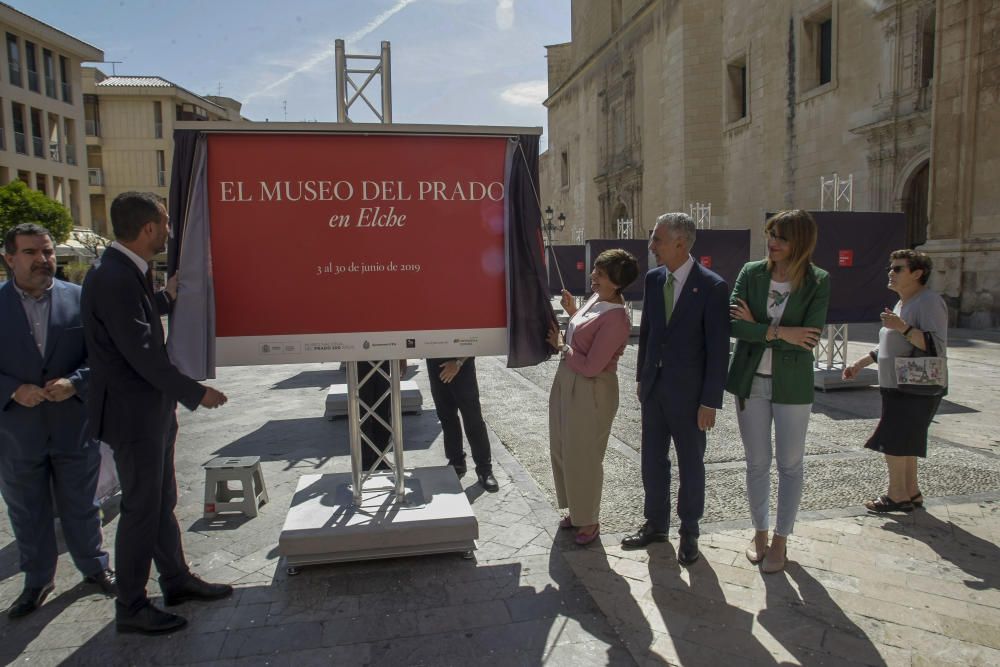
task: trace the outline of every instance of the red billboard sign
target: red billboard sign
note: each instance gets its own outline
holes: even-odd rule
[[[208,139],[207,182],[219,363],[272,363],[326,359],[370,359],[504,353],[506,348],[505,165],[507,138],[488,136],[293,134],[211,134]]]

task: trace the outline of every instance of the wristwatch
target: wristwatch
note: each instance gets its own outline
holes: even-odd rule
[[[457,358],[454,360],[456,364],[458,369],[462,369],[461,368],[464,362],[464,358]]]

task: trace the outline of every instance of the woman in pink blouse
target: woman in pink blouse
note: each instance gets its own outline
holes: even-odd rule
[[[570,510],[560,523],[562,529],[576,528],[575,543],[586,546],[599,535],[599,513],[603,481],[603,461],[618,403],[617,361],[623,352],[631,332],[631,325],[621,292],[638,277],[638,263],[631,254],[621,249],[610,249],[597,256],[591,276],[592,297],[577,310],[569,293],[563,290],[562,305],[571,317],[564,337],[554,324],[548,333],[548,343],[560,352],[560,361],[550,394],[549,406],[550,449],[558,506]]]

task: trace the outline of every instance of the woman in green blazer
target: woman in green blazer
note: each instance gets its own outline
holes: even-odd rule
[[[811,216],[801,209],[778,212],[766,222],[767,259],[746,264],[738,276],[731,299],[732,335],[738,340],[730,365],[726,389],[735,396],[738,422],[747,460],[747,494],[756,533],[746,554],[751,563],[761,563],[764,573],[778,572],[786,566],[786,538],[792,531],[802,493],[805,440],[813,397],[813,349],[826,322],[830,293],[829,274],[811,263],[817,239],[817,225]],[[774,534],[768,546],[770,474],[772,450],[778,465],[778,502]],[[770,440],[773,423],[774,443]]]

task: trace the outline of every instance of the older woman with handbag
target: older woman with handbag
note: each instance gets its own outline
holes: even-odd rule
[[[564,338],[555,324],[551,327],[547,340],[554,349],[559,350],[561,359],[550,394],[549,408],[550,451],[558,506],[570,510],[560,523],[560,529],[576,528],[575,542],[580,545],[589,544],[599,536],[599,513],[603,482],[603,461],[619,399],[617,360],[622,355],[631,332],[631,326],[622,293],[638,276],[638,263],[634,256],[622,249],[610,249],[601,253],[595,261],[591,277],[592,297],[577,310],[568,292],[564,291],[562,305],[571,317]]]
[[[922,252],[906,249],[891,252],[887,286],[901,297],[892,310],[887,309],[881,314],[882,326],[877,347],[844,370],[843,377],[851,380],[866,366],[877,363],[882,409],[880,421],[865,447],[884,454],[888,469],[889,482],[887,493],[864,503],[868,510],[879,513],[898,511],[908,512],[924,504],[917,477],[917,458],[926,458],[928,429],[947,387],[946,373],[941,372],[946,354],[948,310],[942,297],[927,287],[932,265],[930,258]],[[909,365],[924,369],[938,369],[937,377],[909,378],[904,370]]]
[[[785,569],[787,536],[792,532],[802,494],[805,441],[813,399],[813,351],[826,320],[830,296],[829,274],[811,262],[817,239],[817,224],[807,212],[798,209],[779,212],[765,223],[768,258],[746,264],[737,278],[731,301],[732,335],[737,339],[726,388],[734,395],[737,407],[737,418],[747,462],[747,493],[755,534],[746,556],[753,564],[761,563],[765,574]],[[771,452],[777,458],[778,478],[777,514],[773,536],[768,546]]]

